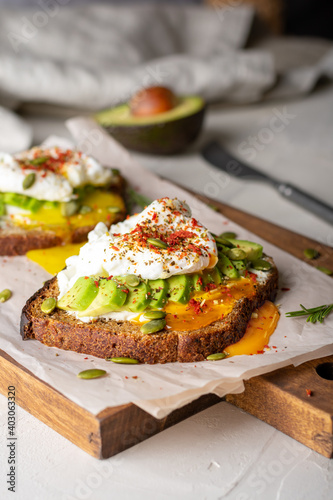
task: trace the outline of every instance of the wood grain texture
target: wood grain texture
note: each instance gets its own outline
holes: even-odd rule
[[[51,386],[39,379],[9,356],[4,351],[0,351],[0,392],[6,396],[10,385],[16,386],[16,400],[19,405],[88,453],[97,458],[108,458],[152,436],[202,410],[222,400],[216,396],[208,394],[173,412],[165,418],[160,420],[156,419],[133,404],[124,405],[114,408],[107,408],[98,414],[94,415],[75,404]],[[269,374],[257,377],[245,382],[245,393],[238,395],[228,395],[228,400],[327,457],[332,457],[333,380],[325,380],[318,376],[314,368],[324,360],[314,360],[295,368],[288,367]],[[315,261],[308,261],[312,265],[323,265],[333,269],[333,249],[224,204],[213,201],[203,196],[197,196],[203,201],[214,206],[227,217],[304,261],[303,249],[309,247],[316,248],[322,256]],[[306,396],[306,389],[313,390],[313,397]],[[323,361],[333,362],[333,356]]]
[[[333,380],[325,380],[317,374],[316,369],[320,364],[329,363],[332,367],[333,374],[333,355],[325,358],[310,361],[297,367],[288,367],[245,381],[245,391],[240,394],[227,396],[226,400],[262,420],[328,458],[333,458]]]

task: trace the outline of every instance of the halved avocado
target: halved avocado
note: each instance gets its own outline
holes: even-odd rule
[[[95,115],[97,122],[101,125],[117,140],[126,147],[130,149],[150,154],[158,154],[160,155],[177,153],[184,149],[197,138],[202,126],[205,112],[205,104],[202,98],[198,96],[177,97],[177,104],[171,109],[167,111],[149,116],[136,116],[132,114],[129,104],[124,104],[100,112]]]

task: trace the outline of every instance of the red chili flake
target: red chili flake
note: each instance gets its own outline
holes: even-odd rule
[[[259,350],[258,349],[257,354],[264,354],[264,350]]]
[[[97,280],[95,280],[94,283],[97,288],[99,285],[99,281]]]
[[[273,349],[277,349],[277,346],[272,346]]]
[[[159,215],[155,212],[154,212],[152,217],[152,221],[155,222],[157,220],[158,216]]]
[[[263,330],[263,328],[261,327],[257,327],[257,329]]]
[[[126,379],[128,379],[128,376],[123,377]]]
[[[129,290],[126,288],[127,289],[124,289],[121,291],[127,294],[129,293]]]
[[[306,393],[308,397],[314,396],[313,395],[313,391],[309,389],[306,389]]]
[[[119,248],[113,245],[114,246],[111,246],[112,249],[116,251],[119,251]]]
[[[176,319],[178,318],[177,314],[176,313],[175,315],[172,316]]]
[[[284,287],[280,289],[282,290],[280,291],[290,291],[290,288]]]
[[[137,376],[132,376],[133,379],[137,379],[139,377]]]
[[[111,218],[111,214],[108,213],[106,216],[106,220],[109,221],[110,221]]]
[[[184,240],[189,238],[193,238],[196,236],[194,232],[183,230],[178,230],[171,234],[166,240],[168,244],[172,246],[175,245],[179,244]]]
[[[204,287],[204,291],[209,292],[207,291],[213,290],[217,288],[217,285],[213,283],[209,283]]]
[[[89,279],[89,276],[85,276],[84,279]]]
[[[88,358],[89,357],[85,357],[84,360],[87,360]]]
[[[268,349],[269,347],[269,345],[265,344],[267,345],[263,345],[265,346],[263,347]]]
[[[195,314],[199,314],[203,311],[202,310],[200,306],[200,302],[192,298],[189,302],[189,306],[192,307],[193,307]]]
[[[194,218],[192,218],[191,223],[193,227],[200,227],[200,225],[199,225],[197,220]]]

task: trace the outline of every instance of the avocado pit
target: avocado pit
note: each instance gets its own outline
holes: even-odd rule
[[[202,98],[198,96],[176,96],[170,88],[155,86],[140,90],[134,95],[129,102],[100,112],[95,115],[96,121],[102,126],[119,142],[129,149],[145,153],[163,155],[179,153],[190,145],[198,136],[202,127],[205,111],[205,104]]]
[[[152,116],[158,114],[163,113],[172,109],[176,106],[177,100],[175,95],[169,88],[158,86],[146,88],[136,93],[131,99],[129,104],[131,115],[140,117],[147,116]]]

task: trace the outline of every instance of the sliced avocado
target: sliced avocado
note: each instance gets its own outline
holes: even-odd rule
[[[177,99],[177,104],[173,109],[154,115],[141,117],[131,115],[129,104],[124,104],[100,112],[95,115],[96,121],[105,128],[112,136],[126,147],[138,151],[145,152],[151,154],[173,154],[179,152],[195,140],[199,133],[202,126],[205,110],[205,104],[201,97],[197,96],[184,96]]]
[[[168,278],[169,288],[170,286],[169,292],[169,296],[170,301],[177,302],[184,304],[188,303],[190,297],[191,285],[191,279],[188,275],[184,274],[182,275],[178,275]]]
[[[1,200],[0,198],[0,216],[2,216],[6,215],[6,209],[5,205]]]
[[[167,281],[168,280],[158,279],[156,280],[149,280],[149,285],[151,289],[150,296],[150,307],[154,309],[163,308],[168,300],[168,295],[169,285]]]
[[[230,249],[231,248],[224,245],[217,243],[217,247],[219,251],[224,252],[222,253],[227,254]]]
[[[233,261],[232,262],[233,266],[239,271],[245,271],[247,267],[245,262],[243,261],[245,260],[235,260]]]
[[[194,273],[196,274],[191,275],[192,283],[192,289],[195,291],[202,291],[204,286],[203,275],[199,273]]]
[[[246,255],[246,257],[249,261],[253,261],[258,259],[261,258],[263,251],[263,246],[257,243],[244,240],[230,239],[229,241],[235,245],[235,247],[237,247],[245,251]]]
[[[214,283],[214,279],[211,272],[213,270],[205,270],[203,273],[203,279],[204,287],[209,284],[210,284]]]
[[[102,279],[99,281],[98,294],[91,303],[88,308],[79,313],[78,316],[97,316],[101,315],[106,314],[112,311],[119,311],[124,304],[127,299],[128,290],[126,286],[118,283],[111,279]]]
[[[223,275],[219,268],[216,266],[210,271],[210,275],[212,276],[214,284],[217,285],[219,285],[223,283]]]
[[[35,213],[42,207],[44,202],[35,198],[15,193],[3,193],[3,200],[5,204],[16,206],[21,208]]]
[[[222,274],[232,279],[235,279],[239,277],[239,274],[228,257],[222,253],[219,253],[219,259],[217,265],[220,270]]]
[[[139,285],[135,287],[128,287],[129,291],[126,302],[124,306],[127,309],[133,312],[140,312],[147,308],[150,305],[151,289],[149,285],[142,281],[141,281]]]
[[[80,277],[73,286],[57,303],[57,307],[61,309],[77,311],[85,311],[90,305],[97,295],[99,290],[94,279],[90,277]]]

